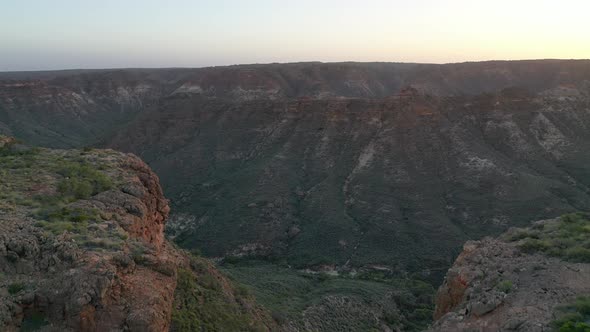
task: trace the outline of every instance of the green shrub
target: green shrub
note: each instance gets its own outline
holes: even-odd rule
[[[132,240],[130,244],[129,243],[130,249],[130,253],[132,258],[135,262],[137,264],[141,265],[145,265],[148,263],[148,259],[145,255],[149,251],[145,244],[140,240]]]
[[[580,246],[576,246],[566,250],[565,253],[567,259],[576,262],[590,262],[590,249],[584,248]]]
[[[579,223],[587,221],[588,215],[587,213],[579,212],[577,213],[573,213],[567,214],[562,216],[561,219],[564,223],[573,224],[579,224]]]
[[[540,238],[539,237],[538,233],[525,231],[526,230],[519,230],[510,236],[509,240],[512,241],[516,241],[528,238],[536,239]]]
[[[94,189],[91,183],[87,181],[74,178],[68,178],[61,181],[58,185],[58,191],[62,194],[79,199],[83,199],[91,197],[94,191]]]
[[[58,173],[64,177],[58,184],[58,190],[62,195],[76,199],[85,199],[104,191],[111,189],[113,185],[109,177],[87,164],[81,163],[68,163],[58,170]]]
[[[88,221],[93,220],[99,220],[99,215],[98,210],[94,209],[73,208],[56,206],[44,206],[36,212],[35,217],[42,220],[35,224],[56,234],[60,234],[66,231],[83,234],[86,233],[88,226]]]
[[[203,280],[209,280],[214,277],[206,274],[202,275],[196,275],[190,270],[181,269],[178,271],[177,286],[175,293],[175,298],[172,316],[172,331],[257,331],[262,327],[254,325],[247,313],[242,310],[226,298],[222,289],[218,287],[203,287]]]
[[[23,332],[34,331],[38,331],[49,324],[46,317],[43,313],[39,312],[27,312],[24,317],[21,326],[20,331]]]
[[[548,249],[551,248],[551,244],[549,242],[541,240],[535,239],[526,239],[520,246],[521,249],[526,252],[530,252],[543,251]]]
[[[558,314],[557,312],[558,319],[552,322],[552,325],[556,331],[563,332],[590,332],[590,325],[587,323],[590,319],[590,297],[578,297],[574,303],[558,308]]]
[[[8,286],[8,290],[9,294],[14,295],[25,289],[25,285],[23,283],[17,282]]]
[[[251,296],[250,291],[246,286],[239,284],[235,287],[234,291],[235,295],[239,297],[249,297]]]
[[[144,265],[148,264],[148,260],[143,254],[137,253],[133,253],[132,256],[133,261],[137,264],[140,265]]]
[[[61,234],[66,231],[74,233],[78,233],[81,234],[86,233],[88,226],[88,222],[82,222],[74,223],[66,221],[57,221],[53,222],[43,221],[36,222],[36,226],[41,227],[55,234]]]
[[[560,326],[558,331],[561,332],[590,332],[590,325],[584,322],[566,322],[561,327]]]
[[[200,274],[204,273],[208,270],[206,262],[201,259],[202,258],[195,257],[191,257],[190,262],[190,266],[193,271]]]
[[[584,213],[573,213],[562,216],[558,222],[543,223],[543,227],[537,226],[535,232],[529,232],[521,231],[512,236],[509,240],[522,242],[518,246],[525,252],[542,252],[548,255],[558,257],[575,262],[590,262],[590,218],[588,214]]]
[[[205,274],[196,279],[198,284],[204,287],[205,288],[213,290],[221,290],[221,286],[217,279],[213,276]]]
[[[0,147],[0,157],[11,156],[29,156],[38,154],[40,151],[40,149],[35,147],[30,147],[23,144],[19,141],[14,141]]]
[[[505,281],[502,281],[496,285],[496,289],[507,294],[508,293],[512,290],[513,286],[513,285],[512,281],[508,280],[503,280]]]
[[[45,207],[38,210],[36,216],[37,218],[53,222],[58,221],[67,221],[71,222],[76,223],[99,219],[99,214],[98,210],[94,209],[75,208],[63,207]]]
[[[106,238],[93,238],[84,242],[84,246],[91,248],[100,248],[105,249],[116,250],[121,249],[122,245],[123,244],[119,241],[113,240]]]

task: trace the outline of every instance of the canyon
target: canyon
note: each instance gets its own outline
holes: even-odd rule
[[[283,325],[285,330],[332,330],[363,316],[367,327],[383,330],[420,330],[428,325],[432,317],[434,289],[441,284],[466,241],[499,235],[514,226],[524,227],[536,221],[590,208],[590,60],[540,60],[536,61],[497,61],[440,65],[391,63],[305,63],[231,66],[196,69],[138,69],[0,73],[0,132],[28,143],[51,148],[109,148],[139,155],[158,175],[172,211],[165,230],[169,239],[179,246],[214,260],[223,272],[246,285]],[[281,297],[264,292],[269,284],[284,286],[294,282],[314,290],[312,299],[288,288]],[[165,243],[163,223],[157,225],[158,242]],[[288,297],[300,299],[293,313]],[[251,278],[271,273],[280,279]],[[365,294],[356,294],[358,288],[373,290]]]

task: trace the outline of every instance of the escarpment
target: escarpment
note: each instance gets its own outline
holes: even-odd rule
[[[274,324],[265,311],[258,307],[249,295],[238,296],[235,286],[204,260],[177,249],[164,239],[163,230],[170,209],[160,187],[158,177],[138,157],[109,150],[54,150],[29,147],[4,138],[0,151],[0,212],[0,331],[40,329],[51,331],[111,331],[115,330],[148,331],[188,330],[182,326],[224,328],[222,317],[241,321],[244,330],[254,329],[267,330]],[[196,304],[191,315],[179,313],[186,294],[176,288],[180,278],[195,280],[191,291],[198,291],[197,287],[214,287],[205,299],[201,293],[191,294]],[[213,301],[225,303],[224,313],[201,318],[197,313]],[[200,286],[202,278],[208,280],[207,286]]]

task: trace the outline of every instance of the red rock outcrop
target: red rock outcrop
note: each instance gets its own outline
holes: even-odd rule
[[[465,293],[473,279],[480,275],[478,272],[466,269],[456,268],[451,268],[447,273],[444,284],[438,291],[436,296],[437,300],[436,309],[434,315],[434,319],[437,320],[449,311],[453,311],[457,306],[463,302],[465,295]],[[460,265],[476,248],[476,244],[469,242],[464,245],[462,253],[458,257],[455,262],[455,266]]]
[[[15,331],[32,324],[43,325],[51,331],[169,331],[171,324],[178,270],[189,271],[197,277],[213,275],[222,282],[230,283],[211,266],[201,271],[194,271],[191,266],[192,260],[187,254],[175,248],[164,238],[163,229],[170,210],[167,199],[163,195],[158,178],[145,163],[135,156],[119,153],[111,150],[71,151],[42,149],[28,155],[36,161],[20,173],[15,170],[3,189],[12,188],[15,196],[24,195],[30,185],[37,185],[38,179],[44,179],[47,191],[57,198],[61,191],[53,188],[67,179],[54,170],[64,164],[77,170],[76,165],[84,165],[84,172],[94,174],[90,167],[112,180],[112,188],[87,198],[68,203],[49,218],[31,210],[31,204],[21,204],[19,200],[8,206],[0,205],[0,273],[0,331]],[[260,322],[260,326],[272,326],[270,316],[249,300],[239,303],[234,299],[232,286],[225,286],[227,300],[251,316],[253,322]],[[41,205],[42,210],[52,208]]]
[[[140,200],[139,204],[135,204],[131,201],[126,208],[136,217],[126,230],[133,236],[141,238],[154,245],[159,249],[164,242],[164,226],[169,214],[170,210],[167,199],[165,199],[160,185],[158,176],[140,159],[134,155],[130,155],[128,159],[124,162],[125,166],[132,171],[135,175],[128,184],[122,187],[122,192],[132,196]]]
[[[555,257],[549,257],[539,253],[530,253],[522,250],[519,241],[510,240],[518,230],[513,229],[499,239],[486,238],[480,241],[471,241],[466,244],[463,251],[448,272],[444,282],[437,292],[436,299],[435,322],[429,332],[464,331],[479,331],[483,332],[512,331],[531,332],[552,330],[551,322],[556,319],[559,308],[572,302],[578,297],[590,294],[590,264],[569,262]],[[547,220],[536,224],[552,223],[556,220]]]

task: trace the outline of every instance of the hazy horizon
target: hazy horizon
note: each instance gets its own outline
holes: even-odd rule
[[[407,64],[430,65],[445,65],[450,64],[473,63],[496,62],[515,62],[538,61],[590,61],[590,58],[573,58],[569,59],[563,58],[548,58],[546,59],[494,59],[467,61],[449,62],[443,62],[439,63],[431,62],[411,62],[389,61],[316,61],[312,60],[308,61],[278,62],[243,63],[227,64],[188,67],[179,66],[165,67],[167,66],[139,67],[107,67],[85,68],[68,68],[46,69],[0,70],[0,73],[23,72],[37,72],[68,71],[90,71],[113,70],[155,70],[160,69],[164,70],[183,69],[197,69],[221,67],[242,66],[248,66],[281,65],[312,63],[332,64],[347,63],[367,64],[374,63],[390,63]]]
[[[506,0],[484,3],[462,0],[436,1],[432,0],[408,1],[371,0],[366,2],[325,0],[320,3],[309,0],[292,3],[280,1],[260,0],[254,4],[234,0],[200,1],[177,0],[172,2],[131,0],[124,3],[110,0],[94,3],[69,0],[46,1],[24,0],[3,5],[0,15],[0,71],[21,71],[124,68],[193,68],[242,64],[308,62],[381,62],[448,63],[497,60],[562,59],[590,59],[590,44],[586,42],[590,24],[585,16],[590,6],[586,1],[574,0],[561,2],[524,0],[514,4]]]

